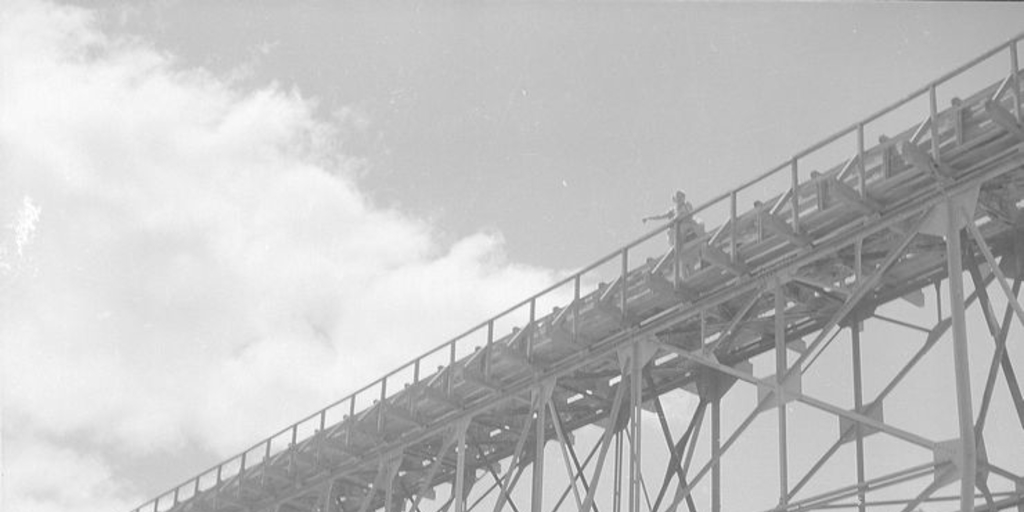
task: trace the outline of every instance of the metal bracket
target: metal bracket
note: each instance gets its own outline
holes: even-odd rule
[[[962,459],[961,453],[962,449],[960,438],[938,442],[933,452],[933,460],[937,465],[934,477],[935,485],[942,486],[946,485],[960,479],[962,471],[959,464]]]
[[[802,373],[798,372],[794,372],[783,382],[783,397],[785,404],[793,401],[798,396],[802,394]],[[758,411],[761,412],[777,408],[774,398],[775,390],[764,386],[758,386],[758,402],[761,406]],[[776,381],[776,377],[774,374],[760,380],[774,386]]]
[[[845,417],[839,417],[839,432],[841,445],[856,440],[856,425],[859,423]],[[882,402],[875,402],[863,405],[859,411],[851,409],[851,412],[856,412],[875,420],[879,423],[884,423],[884,416]],[[871,426],[861,424],[861,433],[862,437],[867,437],[880,431],[876,428]]]

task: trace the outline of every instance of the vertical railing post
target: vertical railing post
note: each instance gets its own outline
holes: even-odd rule
[[[379,405],[377,413],[377,426],[378,432],[383,432],[385,427],[385,418],[384,409],[386,405],[387,389],[387,377],[385,377],[381,380],[379,400]]]
[[[796,157],[793,157],[791,164],[791,181],[792,193],[791,197],[792,219],[793,228],[794,232],[799,232],[799,183],[798,162]]]
[[[489,380],[491,372],[491,360],[494,337],[494,320],[492,319],[487,322],[487,338],[485,350],[482,359],[484,381]]]
[[[450,341],[450,345],[448,371],[446,381],[446,393],[450,395],[452,393],[454,384],[454,367],[456,359],[456,340]]]
[[[353,425],[355,421],[355,401],[356,395],[354,392],[349,398],[349,413],[346,418],[347,425],[345,431],[345,443],[348,444],[351,440],[353,428]]]
[[[1014,103],[1014,113],[1018,122],[1024,122],[1024,118],[1022,118],[1021,95],[1021,83],[1019,75],[1019,69],[1017,49],[1018,40],[1014,40],[1010,45],[1009,51],[1013,90],[1012,92]]]
[[[867,198],[867,171],[866,154],[864,136],[864,123],[859,123],[857,129],[857,137],[859,166],[858,173],[858,187],[861,198]],[[862,265],[862,239],[857,239],[854,244],[855,274],[856,283],[859,285],[861,281]],[[888,156],[883,150],[882,156],[883,160]]]
[[[938,120],[937,97],[936,86],[934,83],[929,86],[929,125],[932,156],[937,164],[940,160],[940,152],[939,135]]]
[[[892,156],[891,158],[892,149],[891,151],[892,146],[887,139],[880,138],[879,141],[881,153],[880,158],[881,156],[880,166],[883,179],[889,179],[893,173]]]
[[[621,258],[621,275],[620,290],[621,294],[620,305],[623,325],[628,321],[627,301],[628,281],[628,248],[622,249]]]
[[[572,339],[573,343],[578,343],[578,335],[579,315],[581,295],[581,274],[576,274],[574,281],[574,287],[573,310],[572,315],[573,319],[572,324]]]
[[[866,183],[867,179],[866,175],[867,167],[865,151],[864,130],[864,123],[859,123],[857,127],[858,160],[859,164],[858,169],[858,189],[862,199],[867,197]]]
[[[738,262],[737,248],[738,230],[738,216],[737,211],[738,207],[737,202],[737,191],[733,190],[730,194],[730,225],[731,229],[730,234],[730,253],[732,260],[734,263]]]
[[[529,310],[529,321],[528,325],[531,330],[526,333],[526,343],[527,347],[526,353],[529,361],[529,356],[532,352],[532,346],[534,338],[535,338],[534,325],[536,321],[536,295],[530,299]]]
[[[672,241],[673,261],[673,279],[672,281],[674,290],[678,290],[681,283],[681,270],[682,260],[681,251],[683,244],[680,227],[681,221],[678,216],[673,219],[672,225],[668,228],[672,230],[670,240]]]

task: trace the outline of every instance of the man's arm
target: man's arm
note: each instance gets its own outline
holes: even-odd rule
[[[645,223],[649,221],[658,220],[669,219],[673,217],[674,211],[671,210],[663,214],[647,217],[642,219],[642,222]]]

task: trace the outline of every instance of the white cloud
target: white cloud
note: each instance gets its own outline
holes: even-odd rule
[[[1,337],[5,340],[5,432],[31,430],[40,438],[5,437],[6,498],[23,512],[90,508],[68,503],[119,504],[139,492],[130,475],[117,473],[123,461],[160,457],[189,444],[223,456],[341,395],[551,281],[554,273],[505,261],[500,234],[475,234],[447,248],[438,246],[427,223],[369,204],[352,179],[354,162],[338,152],[332,139],[349,129],[318,119],[310,100],[273,86],[244,91],[202,70],[183,69],[170,57],[141,43],[104,36],[88,12],[75,8],[17,2],[6,4],[0,23],[0,92],[5,114],[0,117],[0,268]],[[91,475],[68,489],[57,485],[74,472]],[[88,439],[90,448],[63,440]],[[39,459],[55,470],[41,471]]]
[[[14,244],[19,257],[23,257],[23,248],[30,242],[34,235],[36,223],[38,222],[40,211],[39,207],[35,205],[30,196],[23,197],[23,204],[11,228],[14,233]]]
[[[30,437],[17,438],[5,451],[5,510],[49,512],[61,512],[72,510],[79,512],[108,512],[112,510],[128,510],[139,498],[121,490],[114,481],[111,468],[100,457],[78,453],[74,450],[55,446],[51,443]]]

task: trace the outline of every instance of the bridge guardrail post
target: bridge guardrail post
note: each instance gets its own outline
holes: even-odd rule
[[[456,346],[457,340],[454,340],[449,343],[450,347],[449,354],[448,374],[445,380],[446,394],[452,394],[454,383],[454,366],[456,359]]]
[[[939,135],[936,84],[934,83],[929,86],[929,124],[931,143],[932,156],[936,163],[940,163],[940,154]]]
[[[867,165],[865,160],[864,123],[858,123],[857,128],[857,138],[858,152],[857,156],[859,165],[858,166],[858,190],[862,199],[867,198],[866,179],[866,175]]]
[[[622,321],[624,324],[628,322],[627,297],[628,285],[628,276],[629,272],[628,265],[628,246],[621,251],[621,255],[621,295],[620,306],[622,317]]]
[[[668,229],[672,230],[672,235],[671,239],[673,243],[672,252],[673,250],[673,289],[678,290],[681,283],[681,265],[682,259],[680,255],[681,248],[682,246],[680,226],[681,222],[678,218],[674,218]]]
[[[734,189],[730,194],[730,248],[730,256],[734,264],[739,260],[737,252],[738,236],[738,216],[737,212],[738,208],[738,194]]]
[[[384,429],[385,418],[384,409],[386,403],[387,393],[387,376],[386,376],[380,380],[380,391],[377,415],[377,426],[378,432],[382,432]]]
[[[791,179],[792,183],[791,188],[792,192],[791,197],[792,219],[793,231],[799,233],[799,179],[798,160],[795,156],[791,162]]]
[[[574,280],[574,293],[573,306],[572,339],[573,343],[578,343],[578,334],[579,314],[581,295],[581,280],[582,274],[577,273]]]
[[[1021,83],[1019,73],[1019,68],[1017,46],[1019,40],[1015,40],[1009,45],[1010,65],[1010,69],[1012,76],[1014,106],[1014,113],[1018,122],[1024,122],[1022,118],[1021,97]]]
[[[491,360],[494,338],[494,320],[492,317],[487,324],[487,337],[485,350],[481,361],[484,380],[489,380],[491,373]]]

